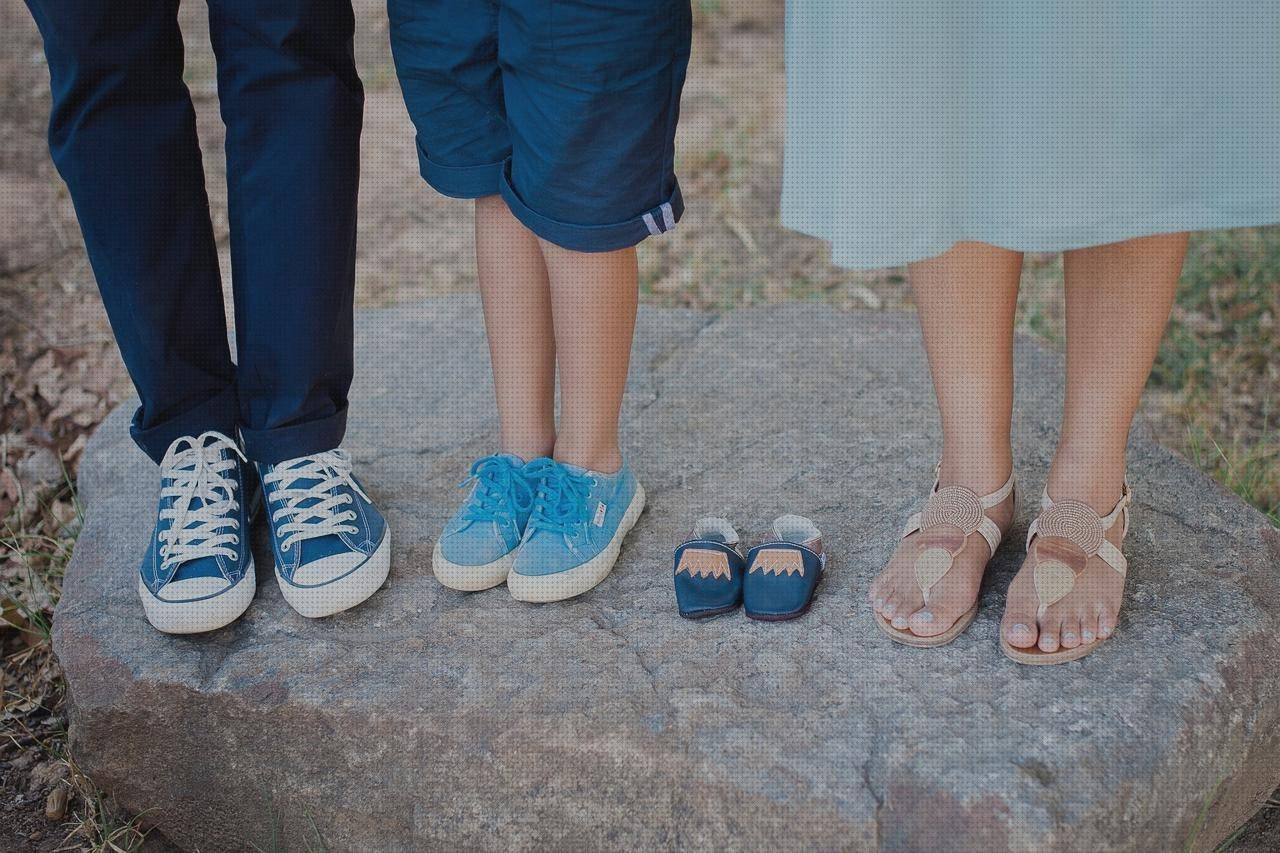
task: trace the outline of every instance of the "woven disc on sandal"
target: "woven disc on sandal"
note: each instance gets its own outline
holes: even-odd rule
[[[1058,537],[1068,540],[1082,549],[1086,554],[1091,556],[1097,553],[1101,546],[1104,538],[1104,530],[1100,516],[1088,505],[1072,500],[1056,502],[1042,513],[1037,523],[1038,534],[1045,537]]]
[[[958,486],[947,486],[939,489],[929,497],[924,511],[921,517],[921,527],[926,528],[940,524],[950,524],[960,529],[967,536],[978,529],[984,516],[984,510],[979,497],[972,490]]]

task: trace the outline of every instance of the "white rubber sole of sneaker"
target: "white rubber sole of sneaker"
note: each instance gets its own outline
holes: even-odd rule
[[[594,558],[574,568],[548,575],[523,575],[512,571],[507,578],[507,585],[513,598],[519,601],[534,603],[545,603],[565,600],[582,594],[592,589],[608,576],[616,562],[624,540],[638,520],[645,506],[646,496],[643,488],[637,483],[636,492],[614,536],[602,552]]]
[[[515,560],[515,550],[493,562],[485,565],[466,565],[454,564],[443,557],[440,542],[436,543],[433,553],[433,573],[442,585],[453,590],[465,592],[476,592],[490,589],[503,584],[506,580]]]
[[[323,618],[352,608],[368,599],[383,585],[389,573],[391,548],[391,534],[388,528],[382,542],[372,555],[360,567],[329,583],[312,587],[302,587],[289,583],[276,572],[276,579],[286,601],[302,616],[310,618]]]
[[[191,601],[167,601],[153,595],[139,576],[138,590],[148,622],[159,631],[170,634],[193,634],[216,630],[234,622],[246,611],[255,596],[257,583],[254,565],[250,559],[245,576],[234,586],[218,595]]]

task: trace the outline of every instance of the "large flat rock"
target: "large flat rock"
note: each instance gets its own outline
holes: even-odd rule
[[[429,571],[433,539],[459,498],[455,486],[472,458],[493,448],[495,430],[478,302],[459,297],[359,315],[358,376],[348,445],[395,532],[390,584],[362,608],[319,623],[290,611],[267,571],[247,617],[212,636],[174,639],[149,629],[135,596],[133,574],[151,522],[156,474],[126,436],[127,411],[116,412],[95,437],[81,475],[88,515],[56,616],[56,646],[72,690],[72,744],[78,762],[97,782],[183,847],[209,852],[284,839],[294,849],[358,850],[453,848],[659,849],[793,847],[904,850],[1146,850],[1207,849],[1247,818],[1280,780],[1280,541],[1261,515],[1140,434],[1132,441],[1131,474],[1136,500],[1122,631],[1101,651],[1065,667],[1023,668],[1003,658],[996,639],[1004,589],[1018,565],[1031,501],[992,566],[977,623],[951,647],[928,652],[900,647],[878,632],[863,602],[867,583],[886,558],[902,521],[929,485],[939,429],[913,317],[839,312],[814,303],[710,314],[644,310],[624,418],[627,451],[651,499],[612,576],[590,594],[565,605],[517,605],[501,589],[469,596],[441,589]],[[753,623],[737,615],[691,624],[675,615],[669,552],[699,514],[726,514],[756,537],[780,511],[809,513],[825,531],[835,562],[808,617],[788,624]],[[1058,357],[1025,340],[1018,344],[1017,470],[1023,495],[1038,495],[1055,440],[1062,367]],[[270,564],[259,533],[258,565]]]

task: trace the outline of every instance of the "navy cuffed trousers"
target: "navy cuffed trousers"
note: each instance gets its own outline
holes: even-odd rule
[[[363,93],[353,62],[353,15],[349,0],[209,0],[209,18],[224,125],[237,352],[235,364],[229,351],[219,269],[192,103],[183,80],[183,45],[177,22],[178,0],[27,0],[44,40],[54,97],[49,135],[52,156],[73,200],[89,256],[121,353],[142,401],[132,423],[133,438],[156,461],[175,438],[211,430],[242,435],[248,456],[266,464],[334,448],[343,437],[351,375],[356,210]]]

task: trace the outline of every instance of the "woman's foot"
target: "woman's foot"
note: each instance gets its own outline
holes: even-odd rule
[[[1010,527],[1015,509],[1011,475],[1003,487],[993,490],[979,481],[980,490],[957,484],[938,485],[920,517],[913,517],[907,529],[917,528],[903,538],[887,566],[873,582],[868,597],[876,613],[895,630],[921,638],[936,638],[948,633],[975,605],[985,567],[993,555],[992,539],[997,544]],[[979,529],[982,514],[990,523],[985,536]],[[925,591],[920,580],[934,580]]]
[[[1047,502],[1037,521],[1024,565],[1010,585],[1001,630],[1005,642],[1016,650],[1062,657],[1079,656],[1096,642],[1107,639],[1115,630],[1123,596],[1126,563],[1120,551],[1128,523],[1127,508],[1129,496],[1126,488],[1119,500],[1102,508],[1059,495]]]

